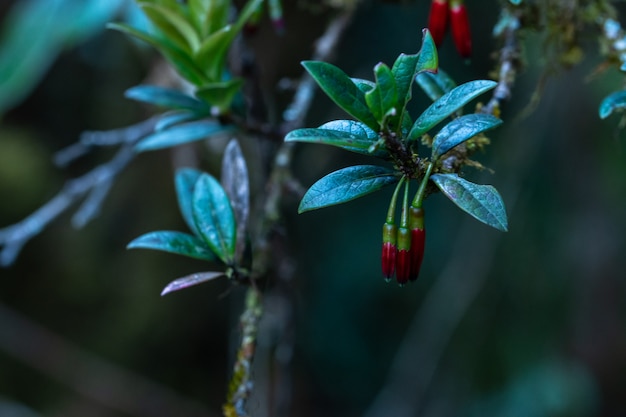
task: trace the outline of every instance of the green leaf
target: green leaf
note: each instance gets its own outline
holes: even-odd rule
[[[154,25],[169,39],[175,43],[183,50],[189,53],[196,51],[199,47],[200,41],[198,34],[193,26],[188,22],[186,18],[170,9],[166,7],[146,2],[138,2],[138,5]]]
[[[195,59],[199,67],[204,68],[208,78],[212,81],[221,81],[222,74],[225,67],[226,56],[234,35],[233,29],[231,25],[226,25],[205,38],[195,54]]]
[[[478,220],[501,231],[507,231],[508,227],[506,211],[501,196],[493,186],[476,184],[461,178],[456,174],[435,174],[430,177],[442,192],[460,208]]]
[[[437,133],[433,139],[432,150],[432,155],[431,159],[434,161],[451,149],[480,133],[493,128],[501,124],[501,120],[494,116],[486,114],[468,114],[455,119],[446,125]]]
[[[198,88],[195,92],[196,96],[204,100],[210,104],[218,108],[222,112],[228,111],[236,95],[242,88],[244,80],[239,78],[235,78],[227,81],[219,82],[208,84]]]
[[[205,14],[202,18],[204,24],[203,35],[205,36],[213,33],[228,24],[228,14],[232,1],[228,0],[212,0],[208,2]]]
[[[174,126],[182,123],[191,121],[199,119],[206,115],[187,110],[177,110],[164,113],[159,117],[155,125],[155,131],[162,131],[170,128]]]
[[[146,85],[140,85],[127,89],[124,94],[126,98],[158,106],[175,109],[185,109],[206,114],[210,114],[210,107],[203,102],[195,98],[185,94],[177,90],[154,86]]]
[[[428,29],[423,29],[423,37],[422,46],[419,53],[419,58],[414,75],[424,72],[435,73],[438,71],[438,55],[435,43]]]
[[[397,111],[396,106],[398,98],[398,94],[394,77],[390,68],[383,63],[379,63],[374,67],[374,72],[376,80],[375,88],[365,93],[365,99],[368,107],[378,122],[380,126],[383,126],[384,122],[388,115]]]
[[[213,261],[216,259],[214,255],[207,246],[205,242],[193,235],[175,231],[154,231],[143,235],[135,239],[127,245],[127,249],[146,249],[157,250],[189,257],[202,260]]]
[[[161,149],[176,146],[195,141],[206,139],[212,136],[233,130],[233,126],[223,125],[214,121],[208,121],[204,120],[202,121],[192,122],[176,125],[169,129],[156,132],[145,137],[135,145],[136,152],[141,152]]]
[[[222,272],[201,272],[199,273],[195,273],[175,280],[168,284],[161,292],[161,296],[186,288],[193,286],[212,280],[227,276]]]
[[[395,171],[380,166],[362,165],[341,169],[325,176],[312,185],[305,194],[300,204],[298,211],[300,213],[346,202],[363,196],[378,190],[387,185],[395,183],[399,181]]]
[[[225,191],[217,180],[208,174],[202,173],[196,183],[194,189],[192,207],[196,226],[201,236],[215,254],[225,263],[229,265],[234,261],[234,257],[236,238],[236,227],[234,213],[227,195]]]
[[[366,93],[374,88],[375,88],[376,84],[372,81],[358,78],[350,78],[351,80],[357,87],[360,90],[364,93]]]
[[[599,115],[601,119],[604,119],[611,115],[615,111],[620,110],[620,111],[626,108],[626,91],[619,91],[611,94],[604,98],[600,105],[599,110]]]
[[[236,35],[243,29],[244,25],[248,22],[265,0],[248,0],[246,4],[239,14],[239,15],[234,25],[235,33]]]
[[[197,228],[193,214],[193,193],[195,185],[202,172],[191,168],[181,168],[176,171],[175,180],[175,186],[179,208],[183,219],[193,233],[197,236],[201,236]]]
[[[157,49],[173,66],[179,74],[194,85],[199,85],[207,82],[206,76],[202,72],[191,59],[189,55],[166,39],[134,28],[125,24],[109,23],[107,27],[133,36],[149,44]]]
[[[371,113],[365,100],[365,95],[349,77],[340,69],[332,64],[316,61],[303,61],[302,64],[324,92],[341,108],[349,114],[364,123],[369,127],[375,130],[379,127],[376,119]]]
[[[428,107],[419,117],[414,123],[412,128],[409,133],[408,140],[414,140],[418,138],[444,119],[452,114],[479,95],[493,88],[498,84],[494,81],[486,80],[477,80],[460,85],[444,95]]]
[[[432,101],[435,101],[456,87],[456,83],[450,78],[446,72],[440,69],[435,73],[425,72],[417,74],[416,79],[417,82],[420,87]]]
[[[411,88],[416,72],[417,65],[419,58],[419,54],[408,55],[403,53],[398,56],[391,70],[393,74],[397,88],[398,102],[397,104],[399,112],[403,110],[405,106],[410,100],[412,95]]]
[[[298,129],[290,132],[285,136],[285,141],[325,144],[342,148],[354,152],[366,155],[371,155],[383,158],[388,156],[386,149],[377,149],[372,152],[369,151],[370,147],[379,139],[378,134],[360,122],[348,120],[337,120],[325,124],[316,129],[312,128],[308,128]]]

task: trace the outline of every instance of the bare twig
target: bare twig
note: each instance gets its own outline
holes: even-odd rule
[[[108,144],[116,140],[122,144],[115,156],[108,162],[98,166],[82,176],[68,181],[56,195],[37,210],[21,221],[0,230],[0,266],[6,267],[12,264],[25,244],[44,229],[51,222],[68,209],[72,205],[83,197],[88,197],[72,218],[72,222],[75,227],[82,227],[96,215],[114,180],[121,171],[130,163],[135,156],[134,146],[138,140],[153,130],[156,119],[152,118],[135,125],[122,129],[105,132],[89,132],[83,136],[78,144],[69,147],[67,152],[61,152],[61,157],[57,156],[57,163],[63,164],[87,150],[88,146],[80,147],[86,137],[88,142],[94,137],[108,138]]]

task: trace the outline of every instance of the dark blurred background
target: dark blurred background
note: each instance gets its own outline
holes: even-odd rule
[[[475,158],[494,171],[465,170],[468,180],[495,185],[505,200],[509,217],[509,233],[496,232],[464,214],[439,194],[426,201],[427,256],[418,282],[403,288],[382,281],[379,262],[380,234],[391,190],[317,212],[296,215],[297,200],[285,206],[285,227],[298,268],[291,290],[294,339],[284,357],[291,358],[290,375],[283,387],[291,387],[290,416],[569,416],[626,416],[626,151],[626,132],[617,131],[618,116],[601,121],[597,110],[602,97],[622,87],[623,77],[615,68],[590,77],[603,62],[592,32],[583,42],[586,58],[574,69],[561,69],[546,80],[539,103],[529,112],[524,112],[546,67],[542,35],[527,34],[524,44],[525,70],[519,74],[511,100],[503,109],[504,125],[489,134],[493,144]],[[73,230],[67,213],[27,244],[14,265],[0,271],[0,417],[103,417],[220,415],[238,334],[237,319],[243,293],[224,282],[213,282],[161,298],[159,292],[172,279],[207,268],[201,262],[157,252],[124,250],[128,241],[150,230],[186,230],[175,205],[171,151],[141,154],[115,184],[100,216],[81,230]],[[30,29],[34,41],[12,46],[14,50],[48,55],[27,61],[18,80],[34,88],[5,89],[0,116],[0,227],[17,222],[51,198],[66,181],[111,158],[111,150],[101,149],[61,171],[52,164],[53,153],[75,142],[82,131],[114,129],[146,119],[152,110],[122,98],[124,89],[146,81],[157,59],[149,49],[102,27],[107,20],[135,19],[127,3],[90,1],[91,13],[59,42],[41,46],[42,30],[62,31],[68,22],[36,20]],[[416,53],[427,18],[429,1],[396,4],[368,1],[357,12],[339,48],[334,62],[352,76],[372,79],[371,69],[379,60],[391,64],[399,52]],[[285,36],[276,36],[265,22],[253,43],[268,97],[278,92],[275,84],[282,78],[300,76],[299,60],[308,58],[314,42],[332,13],[315,13],[287,0]],[[440,64],[458,83],[488,77],[494,66],[491,30],[498,17],[496,1],[468,1],[475,47],[471,63],[460,60],[448,35],[440,52]],[[296,174],[306,186],[334,169],[370,160],[332,148],[301,144],[293,161]],[[275,345],[274,334],[261,335],[256,368],[258,396],[251,401],[251,416],[266,416],[268,382],[275,378],[268,363]],[[12,7],[37,1],[0,1],[2,30],[0,77],[7,74],[11,30],[17,23]],[[307,122],[311,127],[342,115],[319,93]],[[285,313],[279,299],[267,301],[265,321],[269,322]],[[417,112],[429,103],[416,88],[412,108]],[[282,92],[271,110],[280,112]]]

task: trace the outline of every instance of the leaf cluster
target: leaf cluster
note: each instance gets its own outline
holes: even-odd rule
[[[226,70],[227,53],[236,36],[243,28],[245,24],[262,5],[264,0],[249,0],[234,23],[230,23],[229,16],[232,0],[190,0],[186,2],[180,2],[176,0],[142,0],[136,2],[152,24],[152,31],[144,31],[126,24],[117,23],[109,24],[109,27],[131,35],[153,46],[162,54],[181,76],[195,87],[195,96],[210,105],[215,113],[220,114],[227,112],[243,83],[243,79],[230,77]]]
[[[249,210],[249,191],[247,167],[237,140],[232,140],[226,148],[222,171],[222,184],[210,174],[189,168],[179,169],[175,176],[175,182],[178,205],[183,218],[192,233],[173,231],[156,231],[147,233],[135,239],[126,248],[133,249],[139,248],[157,250],[222,264],[227,268],[225,272],[211,272],[197,273],[173,281],[161,292],[164,294],[204,282],[208,280],[224,276],[240,279],[246,278],[248,272],[241,266],[245,245],[246,226]]]
[[[374,67],[374,81],[351,78],[337,67],[325,62],[305,61],[303,65],[324,92],[341,108],[357,120],[339,120],[328,122],[317,128],[296,129],[288,134],[284,140],[331,145],[391,162],[392,168],[370,165],[354,166],[341,169],[324,177],[311,186],[300,203],[299,213],[346,202],[378,190],[387,185],[396,184],[403,180],[421,180],[425,185],[429,180],[462,209],[479,220],[499,230],[507,230],[506,212],[500,195],[493,187],[472,183],[460,177],[457,171],[451,171],[443,163],[447,153],[501,124],[501,120],[493,115],[480,113],[462,115],[463,106],[497,85],[493,80],[477,80],[457,86],[442,70],[439,74],[437,51],[430,33],[425,29],[420,52],[413,55],[400,54],[391,68],[381,62]],[[413,120],[406,108],[412,96],[412,85],[417,78],[419,85],[434,102]],[[419,139],[427,136],[431,130],[448,118],[452,118],[427,142],[431,147],[430,156],[424,156],[419,153]],[[422,194],[416,195],[414,205],[421,206],[425,186],[420,188]]]

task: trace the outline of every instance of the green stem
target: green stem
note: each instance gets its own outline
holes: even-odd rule
[[[409,182],[408,180],[405,184],[405,185],[402,210],[401,214],[401,218],[400,227],[405,228],[409,227],[408,226],[408,202],[409,186]]]
[[[423,178],[421,182],[418,190],[416,194],[412,203],[412,207],[421,208],[427,184],[428,184],[429,178],[432,172],[433,167],[434,163],[426,163],[428,164]]]
[[[258,325],[263,313],[262,300],[262,296],[259,290],[253,285],[249,287],[246,294],[244,310],[240,317],[240,323],[242,336],[233,370],[233,374],[229,383],[229,387],[227,397],[227,401],[223,407],[223,413],[224,417],[245,417],[248,415],[246,411],[246,403],[250,396],[252,389],[252,365],[254,357],[258,330]]]
[[[395,213],[396,209],[396,203],[399,191],[402,185],[406,178],[407,177],[403,176],[398,183],[396,187],[392,196],[388,210],[386,221],[387,224],[394,224]]]

